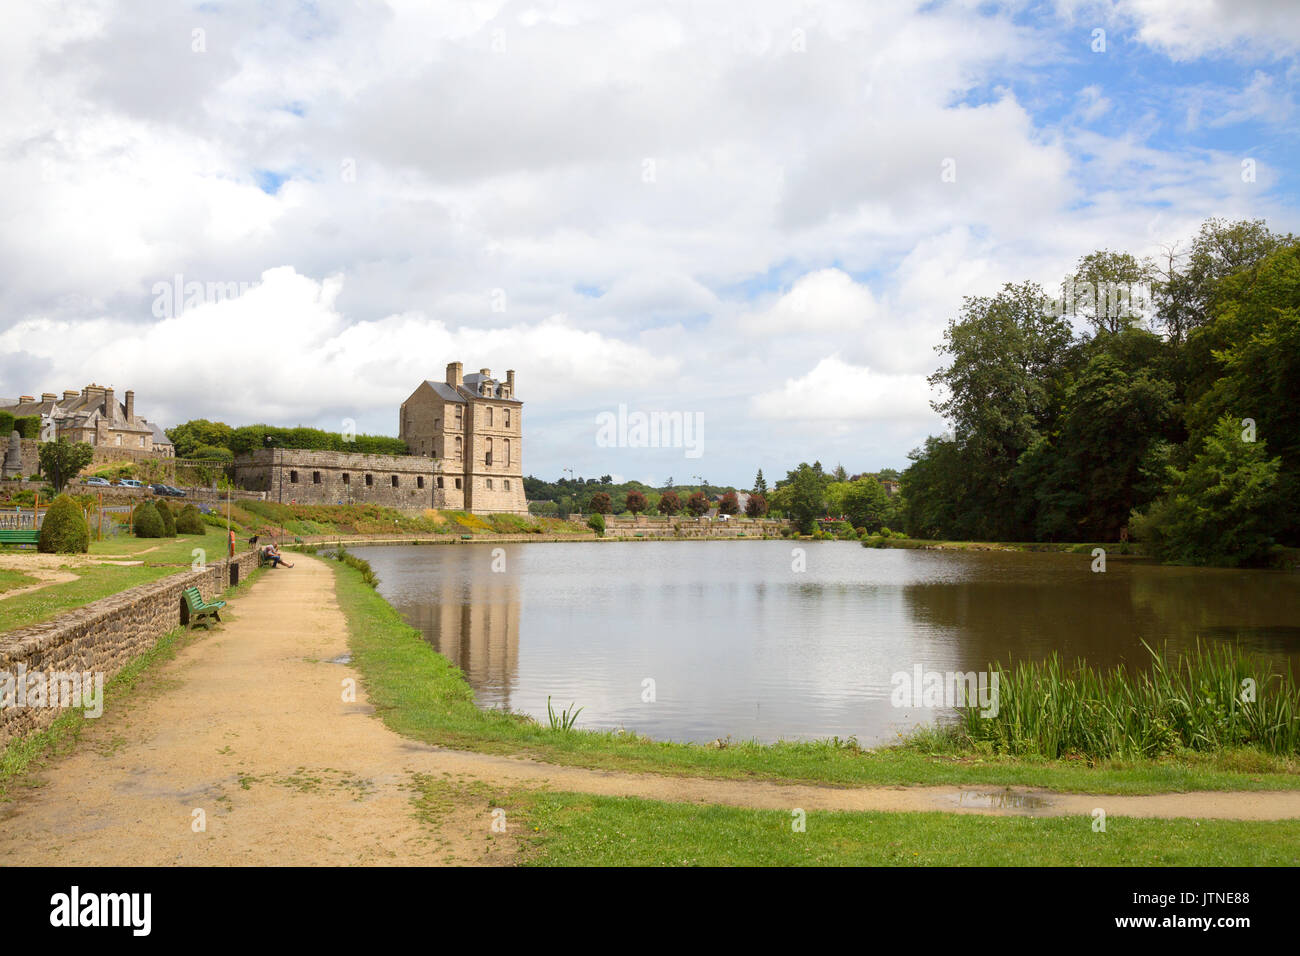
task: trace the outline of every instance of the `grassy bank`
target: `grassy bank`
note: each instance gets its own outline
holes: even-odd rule
[[[591,532],[584,527],[559,519],[507,514],[476,515],[461,511],[429,509],[414,513],[370,504],[333,505],[292,505],[259,501],[243,501],[232,508],[232,518],[248,531],[259,533],[284,532],[295,537],[401,535],[454,536],[488,534],[528,534],[591,537]]]
[[[122,535],[91,544],[90,557],[106,560],[139,561],[139,564],[79,563],[78,559],[71,559],[59,569],[77,575],[76,580],[50,585],[28,593],[0,600],[0,633],[48,620],[60,614],[125,590],[175,573],[191,565],[193,548],[203,548],[211,561],[225,556],[227,545],[226,533],[210,527],[205,535],[184,535],[174,539],[148,539]]]
[[[1209,753],[1181,752],[1157,759],[1112,759],[1095,761],[955,752],[923,735],[908,747],[864,751],[852,740],[771,744],[739,743],[718,747],[654,741],[632,733],[553,730],[522,715],[478,709],[462,673],[440,655],[352,568],[330,561],[336,577],[338,599],[349,624],[349,644],[372,704],[386,724],[397,733],[433,744],[492,753],[529,755],[540,760],[596,768],[734,778],[758,778],[844,785],[977,784],[1042,787],[1065,791],[1108,793],[1142,793],[1199,790],[1300,789],[1300,763],[1246,747]]]
[[[8,742],[0,752],[0,800],[8,799],[10,790],[23,781],[25,777],[73,748],[86,728],[88,720],[78,708],[64,711],[45,729]],[[143,687],[151,668],[160,663],[173,659],[178,651],[190,643],[208,636],[209,630],[189,630],[180,626],[165,634],[150,648],[130,661],[104,685],[104,710],[117,709],[137,696]],[[243,581],[224,592],[223,599],[230,599],[245,591],[265,570],[255,568]]]
[[[1110,817],[1105,832],[1093,832],[1091,817],[1001,817],[930,813],[807,813],[804,832],[794,832],[792,812],[667,803],[638,799],[549,792],[525,794],[516,801],[530,838],[522,853],[522,863],[543,866],[1288,866],[1300,865],[1300,821],[1258,822]]]

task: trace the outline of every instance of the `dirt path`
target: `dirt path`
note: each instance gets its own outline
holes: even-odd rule
[[[0,865],[301,864],[416,864],[509,862],[514,844],[492,836],[488,798],[458,800],[435,820],[418,817],[411,799],[416,773],[500,788],[533,787],[773,809],[931,811],[1040,815],[1089,814],[1099,806],[1110,816],[1300,819],[1300,792],[1203,793],[1139,796],[1097,796],[947,787],[849,789],[596,771],[431,747],[396,736],[374,717],[359,688],[355,704],[342,701],[342,681],[359,676],[347,663],[345,621],[334,597],[332,572],[319,560],[303,556],[295,568],[271,571],[233,603],[224,626],[183,648],[174,660],[159,667],[136,699],[114,708],[88,728],[76,750],[44,771],[43,787],[15,790],[13,802],[0,809]],[[204,814],[205,828],[197,832],[196,809]]]
[[[0,592],[0,600],[4,600],[24,594],[30,593],[53,585],[76,580],[79,575],[66,571],[58,571],[33,568],[26,568],[21,572],[38,579],[38,583]]]

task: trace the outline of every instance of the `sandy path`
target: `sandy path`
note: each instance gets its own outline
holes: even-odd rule
[[[0,592],[0,600],[4,600],[24,594],[30,593],[53,585],[76,580],[79,575],[66,571],[56,571],[33,568],[25,568],[22,572],[38,579],[38,583]]]
[[[0,811],[0,864],[413,864],[509,862],[513,841],[492,838],[488,797],[455,799],[437,823],[418,819],[411,801],[413,775],[426,774],[498,788],[531,787],[772,809],[930,811],[1044,815],[1089,814],[1098,806],[1111,816],[1300,819],[1300,792],[1202,793],[1142,796],[1100,796],[945,787],[851,789],[596,771],[433,747],[400,738],[375,719],[359,688],[356,704],[342,701],[342,680],[359,676],[348,664],[334,661],[347,653],[345,623],[334,597],[332,572],[320,560],[295,555],[296,568],[271,571],[233,604],[226,624],[182,649],[174,660],[164,664],[136,699],[113,709],[87,730],[75,751],[44,771],[43,787],[14,790],[14,801]],[[191,829],[196,808],[207,816],[203,833]]]

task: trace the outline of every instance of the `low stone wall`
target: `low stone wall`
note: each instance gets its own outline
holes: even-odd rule
[[[152,647],[160,637],[182,624],[183,589],[196,585],[206,601],[220,595],[229,585],[245,579],[257,566],[256,551],[237,554],[234,559],[211,563],[202,571],[184,571],[119,593],[47,621],[0,635],[0,675],[16,675],[21,664],[28,674],[62,672],[103,672],[105,683],[131,660]],[[16,737],[47,727],[62,711],[56,707],[0,707],[0,747]]]

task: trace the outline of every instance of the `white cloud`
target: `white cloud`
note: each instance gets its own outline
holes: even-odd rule
[[[894,375],[877,373],[868,368],[847,364],[835,355],[822,359],[808,374],[796,379],[787,379],[782,387],[756,396],[752,405],[756,414],[771,420],[862,422],[925,420],[933,417],[929,404],[931,395],[924,375]]]

